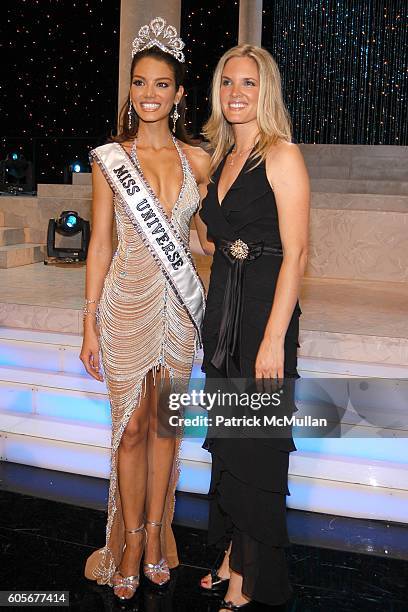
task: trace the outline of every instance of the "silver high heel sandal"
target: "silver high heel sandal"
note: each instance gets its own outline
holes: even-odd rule
[[[163,557],[157,564],[149,563],[144,562],[143,567],[143,571],[145,576],[151,585],[155,587],[164,587],[169,583],[170,579],[170,571],[166,560]],[[146,520],[145,523],[156,527],[161,527],[163,522],[150,521]],[[152,579],[159,574],[165,574],[166,578],[159,582]],[[148,537],[146,531],[146,542]]]
[[[119,600],[124,601],[124,600],[128,601],[133,598],[140,583],[140,574],[136,575],[128,576],[123,575],[117,567],[113,577],[113,580],[117,575],[121,576],[119,580],[113,584],[113,588],[114,594]],[[132,593],[130,597],[120,596],[116,593],[116,589],[120,589],[121,588],[130,589]],[[145,525],[143,524],[138,528],[128,530],[126,528],[124,532],[132,534],[139,533],[145,530],[145,539],[146,535]]]

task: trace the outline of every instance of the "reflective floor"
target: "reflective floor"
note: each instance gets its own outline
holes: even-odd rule
[[[69,591],[70,609],[84,611],[118,610],[122,609],[152,612],[217,612],[220,600],[202,593],[198,586],[199,579],[213,563],[217,553],[206,545],[207,502],[206,498],[178,493],[175,531],[181,564],[172,574],[171,585],[162,593],[153,592],[145,585],[141,586],[139,595],[131,605],[122,606],[115,601],[111,589],[88,581],[83,576],[83,565],[88,555],[103,544],[105,525],[104,507],[108,482],[13,464],[0,463],[0,553],[1,557],[0,590],[52,590]],[[292,545],[288,553],[290,572],[296,597],[285,607],[252,606],[251,610],[266,610],[306,612],[322,611],[329,612],[408,612],[408,526],[344,518],[290,510],[287,514]]]

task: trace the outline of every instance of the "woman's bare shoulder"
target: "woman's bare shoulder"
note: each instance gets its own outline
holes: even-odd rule
[[[283,140],[280,140],[269,148],[266,157],[266,170],[269,180],[276,181],[278,177],[293,175],[295,173],[305,173],[305,162],[300,147],[295,143]]]
[[[126,151],[130,152],[134,141],[132,140],[125,140],[127,141],[119,142],[118,143],[119,145],[123,147]]]
[[[308,182],[308,173],[303,155],[299,146],[294,143],[283,140],[271,146],[266,157],[266,171],[268,179],[276,192],[279,185],[284,185],[295,182],[299,184]]]
[[[197,178],[208,177],[210,165],[210,161],[211,157],[208,152],[204,150],[203,146],[196,146],[185,143],[180,143],[181,147],[187,158]]]
[[[267,153],[266,160],[268,162],[280,160],[290,163],[291,161],[294,162],[298,161],[303,158],[301,151],[298,144],[281,139],[276,143],[271,145]]]
[[[185,153],[192,156],[192,158],[199,160],[205,160],[209,161],[210,157],[209,153],[205,149],[205,143],[198,145],[193,145],[189,144],[179,141],[179,143]]]

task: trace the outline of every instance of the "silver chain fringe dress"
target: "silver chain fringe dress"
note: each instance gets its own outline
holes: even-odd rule
[[[186,378],[190,376],[197,345],[196,332],[191,320],[125,211],[121,198],[114,196],[114,207],[118,236],[118,245],[105,280],[98,309],[101,354],[111,407],[112,428],[111,447],[111,466],[105,547],[95,551],[88,557],[85,568],[85,576],[102,584],[112,585],[111,579],[121,559],[125,542],[124,527],[117,477],[117,454],[122,435],[141,398],[147,374],[152,370],[154,381],[158,367],[167,370],[171,379]],[[188,246],[191,217],[199,207],[199,194],[195,178],[186,157],[175,139],[173,139],[180,158],[183,172],[183,182],[178,198],[171,215],[171,221],[183,242]],[[178,566],[177,548],[171,526],[175,502],[175,490],[179,475],[179,452],[181,437],[176,439],[176,451],[165,503],[161,533],[162,552],[170,568]],[[132,159],[137,171],[158,207],[163,208],[143,175],[135,151]]]

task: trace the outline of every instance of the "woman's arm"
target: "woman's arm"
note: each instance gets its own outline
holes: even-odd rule
[[[266,159],[266,174],[274,192],[278,211],[280,233],[283,250],[283,259],[278,279],[272,308],[257,357],[256,368],[256,377],[283,378],[284,370],[284,340],[298,297],[300,283],[306,269],[308,252],[308,237],[310,202],[310,183],[303,157],[298,146],[291,143],[282,143],[271,149]]]
[[[210,155],[199,147],[189,147],[188,151],[190,161],[198,186],[200,197],[200,205],[198,210],[194,217],[194,222],[195,228],[191,228],[190,235],[190,241],[189,246],[192,253],[196,255],[213,255],[215,249],[213,241],[208,240],[206,224],[200,219],[199,212],[201,208],[201,203],[207,194],[207,186],[209,181],[210,159]]]
[[[93,192],[92,203],[92,229],[90,242],[87,255],[86,270],[85,298],[94,302],[87,304],[87,310],[91,313],[84,316],[84,340],[80,357],[88,373],[98,380],[102,380],[102,376],[98,374],[99,366],[99,342],[96,348],[97,330],[95,312],[100,298],[105,278],[111,262],[113,249],[112,242],[113,218],[113,194],[98,164],[94,161],[92,169],[92,188]]]
[[[200,208],[194,216],[195,230],[192,228],[190,235],[190,249],[194,254],[203,255],[213,255],[215,250],[215,246],[213,242],[207,238],[207,226],[202,220],[199,214],[199,210],[201,209],[201,203],[207,193],[207,183],[201,189],[199,184],[200,198]]]

